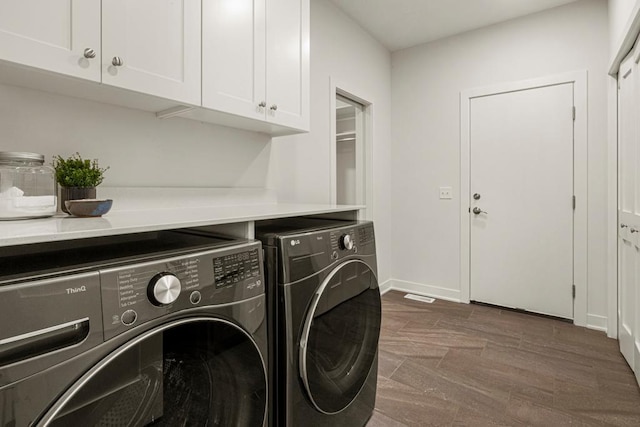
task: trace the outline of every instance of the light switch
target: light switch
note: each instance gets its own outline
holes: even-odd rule
[[[452,187],[440,187],[439,190],[440,199],[451,199],[453,198]]]

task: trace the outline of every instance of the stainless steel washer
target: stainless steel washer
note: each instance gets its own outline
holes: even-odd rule
[[[144,425],[235,426],[267,426],[267,335],[261,242],[221,239],[193,231],[148,233],[135,235],[9,248],[1,250],[0,310],[0,426],[140,426]]]

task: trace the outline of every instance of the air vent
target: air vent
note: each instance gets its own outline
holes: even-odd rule
[[[405,294],[404,298],[421,302],[430,303],[434,303],[435,299],[430,297],[422,296],[411,294]]]

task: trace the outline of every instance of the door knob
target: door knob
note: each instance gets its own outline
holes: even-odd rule
[[[123,61],[120,57],[116,56],[112,58],[112,65],[118,67],[123,65]]]
[[[273,104],[270,108],[271,110],[276,111],[278,107],[276,104]]]
[[[629,227],[625,224],[621,224],[620,227],[622,229]]]
[[[262,101],[257,105],[262,108],[266,107],[266,105],[267,105],[265,101]]]
[[[485,211],[484,211],[478,207],[474,207],[472,211],[474,214],[478,215],[482,213],[487,214],[489,214]]]
[[[473,195],[473,199],[475,200],[479,200],[481,197],[482,196],[478,193],[476,193]]]

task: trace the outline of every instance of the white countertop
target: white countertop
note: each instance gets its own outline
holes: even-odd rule
[[[241,205],[177,208],[160,208],[125,211],[111,211],[102,217],[94,218],[79,218],[61,214],[49,218],[7,221],[0,221],[0,246],[6,246],[96,237],[190,227],[236,223],[288,217],[344,212],[361,209],[363,206],[312,204],[276,204]]]

